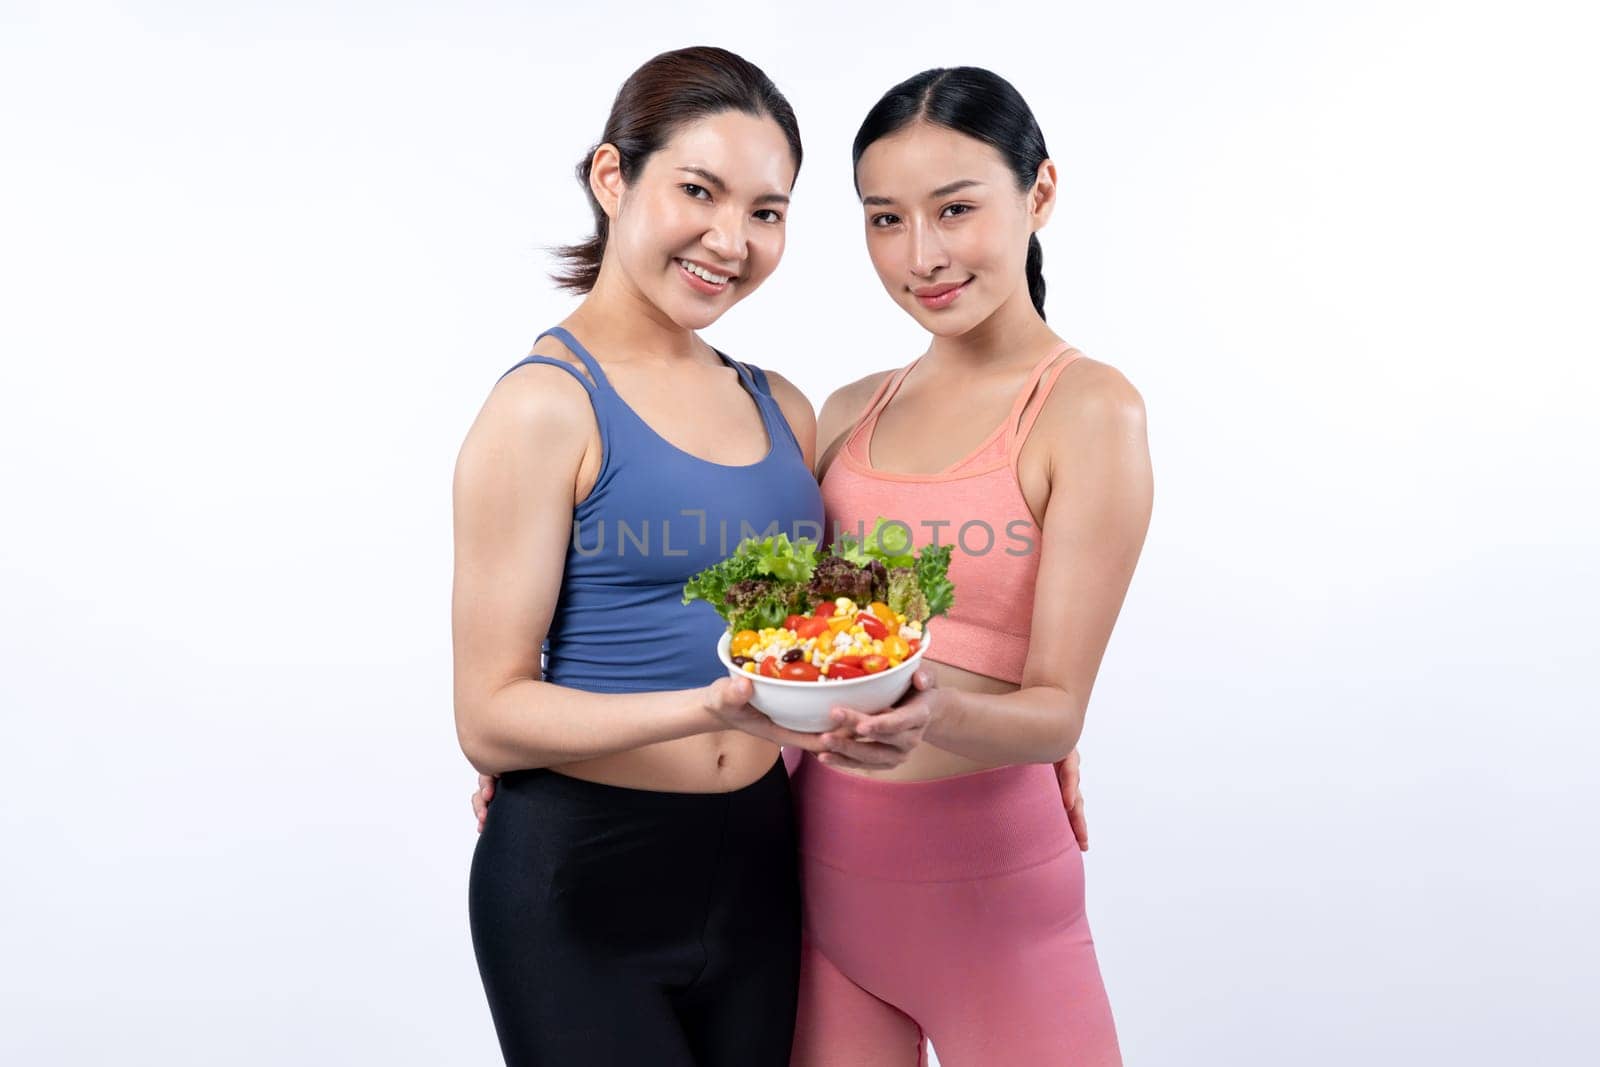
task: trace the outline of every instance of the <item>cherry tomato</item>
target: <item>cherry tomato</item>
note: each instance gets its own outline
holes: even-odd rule
[[[863,677],[867,673],[861,666],[843,663],[842,661],[836,660],[828,668],[828,678],[835,680],[840,680]]]
[[[909,650],[908,657],[911,655],[915,655],[919,648],[921,643],[920,639],[913,638],[908,640],[907,643]]]
[[[780,678],[781,663],[780,656],[770,655],[761,661],[758,673],[762,676],[773,678]]]
[[[887,669],[890,665],[887,657],[875,654],[862,657],[861,668],[867,674],[879,673]]]
[[[909,642],[897,633],[892,633],[882,639],[882,652],[892,660],[902,660],[910,655]]]
[[[742,630],[735,634],[730,643],[730,655],[744,655],[759,641],[759,635],[753,630]]]
[[[798,660],[783,665],[778,675],[782,680],[799,681],[814,681],[820,679],[820,672],[815,666],[803,660]]]
[[[889,631],[883,621],[869,612],[864,612],[857,615],[855,621],[863,627],[870,638],[879,639],[886,637]]]
[[[829,616],[827,620],[830,630],[836,634],[850,628],[852,621],[849,616]]]
[[[829,600],[820,602],[814,607],[813,614],[817,617],[827,617],[832,615],[835,611],[837,606],[834,601]]]
[[[833,664],[859,668],[864,657],[860,655],[848,655],[841,656],[833,660]]]
[[[890,627],[895,627],[897,620],[893,611],[886,603],[874,601],[869,605],[868,611]]]
[[[796,628],[795,632],[800,638],[804,639],[817,637],[830,631],[829,620],[825,617],[814,617],[806,619]]]
[[[805,616],[794,614],[789,614],[782,625],[789,630],[797,630],[800,625],[805,621]]]

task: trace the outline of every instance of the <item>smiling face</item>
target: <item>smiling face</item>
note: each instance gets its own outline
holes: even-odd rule
[[[1031,307],[1025,272],[1029,238],[1049,217],[1054,188],[1048,177],[1021,192],[1013,171],[996,149],[972,137],[921,121],[872,143],[863,153],[857,168],[869,255],[889,295],[932,334],[949,337],[967,332],[1010,303],[1021,299]]]
[[[602,271],[616,271],[641,296],[684,329],[702,329],[758,287],[776,269],[784,248],[788,200],[797,169],[784,131],[771,118],[726,110],[686,125],[646,160],[632,183],[623,181],[611,146],[597,150],[590,185],[611,221]]]

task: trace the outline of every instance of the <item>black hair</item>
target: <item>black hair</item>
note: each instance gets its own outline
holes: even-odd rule
[[[1039,166],[1049,156],[1041,129],[1023,97],[1010,82],[994,72],[979,67],[930,68],[892,87],[867,114],[853,142],[853,166],[858,167],[865,150],[880,139],[921,121],[970,136],[995,148],[1010,166],[1020,189],[1025,192],[1035,183]],[[1042,248],[1036,233],[1030,236],[1026,260],[1026,272],[1030,296],[1039,316],[1044,317],[1045,282],[1042,273]]]

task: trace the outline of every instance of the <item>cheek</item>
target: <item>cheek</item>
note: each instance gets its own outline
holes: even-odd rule
[[[961,229],[949,246],[956,262],[976,273],[993,274],[1006,271],[1010,266],[1011,257],[1009,253],[1010,232],[1000,232],[1002,227],[969,225]]]
[[[756,231],[747,238],[747,249],[757,277],[763,278],[769,275],[777,268],[786,247],[786,232],[783,227],[772,227]]]
[[[687,215],[680,197],[659,196],[629,204],[630,209],[623,220],[627,233],[626,246],[639,256],[659,258],[663,251],[669,253],[683,244],[683,234],[687,228]]]
[[[903,243],[896,240],[891,234],[874,234],[869,232],[867,236],[867,247],[870,259],[878,275],[885,285],[892,288],[900,284],[906,269],[905,257],[903,253]]]

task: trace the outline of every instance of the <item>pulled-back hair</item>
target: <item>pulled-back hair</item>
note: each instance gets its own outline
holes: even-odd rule
[[[682,126],[730,110],[773,119],[785,134],[798,175],[803,153],[793,108],[763,71],[738,55],[718,47],[698,46],[658,54],[632,73],[618,91],[601,139],[576,167],[577,179],[589,200],[596,230],[587,240],[555,250],[565,266],[552,275],[559,286],[582,294],[591,291],[597,279],[608,238],[609,220],[589,185],[594,150],[607,142],[617,149],[623,181],[633,182],[646,163]]]
[[[920,121],[959,132],[994,147],[1011,168],[1021,191],[1028,191],[1035,181],[1039,166],[1049,155],[1038,123],[1020,93],[1005,79],[991,71],[975,67],[928,69],[891,88],[869,111],[853,142],[853,163],[857,168],[866,149],[877,141]],[[1042,250],[1037,234],[1031,235],[1025,264],[1030,296],[1039,316],[1044,317],[1045,282],[1042,273]]]

